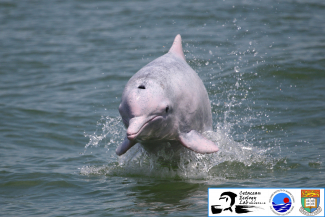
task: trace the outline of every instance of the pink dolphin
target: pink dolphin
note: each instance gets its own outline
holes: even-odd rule
[[[124,90],[119,108],[120,115],[127,130],[125,140],[116,148],[116,154],[121,155],[128,151],[134,144],[139,143],[148,151],[153,150],[157,150],[161,144],[168,142],[173,146],[183,145],[187,148],[199,153],[212,153],[218,151],[218,147],[210,140],[205,137],[200,133],[212,130],[212,116],[210,103],[206,89],[202,81],[197,74],[186,62],[182,47],[181,36],[177,35],[171,48],[168,53],[156,59],[145,66],[132,76],[126,85]]]

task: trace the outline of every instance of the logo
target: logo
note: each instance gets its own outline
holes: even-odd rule
[[[257,197],[261,197],[261,192],[257,191],[241,191],[237,194],[231,191],[226,191],[221,193],[219,197],[216,197],[211,206],[211,213],[214,214],[218,214],[222,213],[226,215],[230,215],[231,213],[235,213],[240,214],[252,212],[258,207],[256,206],[252,206],[252,204],[265,204],[265,202],[258,202]]]
[[[290,213],[292,211],[293,207],[294,199],[292,195],[289,191],[285,190],[277,190],[272,194],[270,200],[270,204],[272,201],[272,206],[270,207],[273,213],[277,214],[278,215],[286,215]]]
[[[218,214],[222,212],[223,211],[225,211],[230,210],[228,211],[233,212],[233,208],[232,208],[235,202],[235,198],[237,197],[237,194],[234,193],[229,191],[230,192],[224,192],[221,194],[219,199],[220,203],[220,204],[211,206],[211,210],[213,214]]]
[[[276,216],[280,217],[299,216],[324,216],[325,210],[324,188],[316,187],[318,188],[227,188],[208,188],[208,201],[207,205],[208,217],[225,216],[237,217],[240,216]]]
[[[302,214],[310,216],[319,214],[322,210],[323,209],[319,206],[320,202],[320,190],[301,190],[301,202],[302,206],[299,210]]]

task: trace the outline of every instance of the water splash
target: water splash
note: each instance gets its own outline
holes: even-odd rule
[[[273,167],[273,162],[267,159],[266,150],[256,148],[248,143],[234,141],[229,134],[228,128],[221,124],[217,125],[216,133],[215,131],[206,132],[204,135],[216,143],[220,151],[212,154],[199,154],[185,148],[183,148],[177,153],[170,153],[164,147],[156,154],[147,153],[140,144],[137,144],[120,157],[115,156],[114,150],[118,144],[122,141],[125,130],[122,125],[120,117],[107,117],[100,120],[101,132],[99,135],[86,135],[90,139],[89,143],[85,146],[85,150],[91,146],[96,147],[100,149],[100,144],[104,142],[106,148],[113,157],[109,161],[107,165],[95,166],[85,166],[80,169],[80,173],[84,175],[98,175],[121,176],[141,176],[163,178],[177,178],[184,179],[211,180],[229,178],[229,174],[236,173],[238,165],[243,169],[247,171],[253,165],[266,164],[270,167]],[[107,140],[105,144],[104,140]]]
[[[236,50],[231,50],[226,57],[215,56],[214,53],[219,53],[219,45],[215,47],[218,51],[206,51],[207,59],[203,56],[194,56],[192,52],[185,50],[190,65],[200,74],[203,70],[209,72],[206,84],[211,102],[214,122],[214,131],[204,134],[218,145],[219,152],[206,155],[199,154],[184,148],[178,153],[171,153],[163,148],[157,155],[149,154],[138,144],[120,157],[115,156],[114,150],[123,140],[125,133],[120,117],[102,117],[98,124],[100,129],[92,135],[86,135],[90,140],[85,149],[89,147],[98,147],[103,143],[111,155],[108,164],[100,167],[90,166],[84,167],[80,170],[83,175],[98,174],[125,176],[145,176],[167,178],[201,179],[205,180],[232,179],[243,179],[264,176],[281,160],[271,155],[279,146],[271,146],[278,141],[263,141],[263,143],[269,142],[269,147],[257,146],[261,140],[258,133],[267,131],[264,127],[268,121],[262,118],[269,117],[261,111],[255,112],[251,105],[255,105],[255,102],[248,99],[254,95],[251,85],[257,74],[252,74],[251,68],[263,61],[256,50],[254,41],[249,41],[248,45]],[[219,68],[218,74],[213,67]],[[185,48],[191,48],[186,44]],[[174,155],[178,155],[177,160]]]
[[[86,145],[85,148],[85,152],[88,147],[92,146],[96,147],[100,146],[100,143],[104,142],[108,140],[109,140],[105,145],[105,147],[109,149],[115,144],[122,141],[123,137],[120,136],[124,128],[122,124],[122,120],[121,117],[108,117],[110,116],[104,117],[102,116],[100,120],[97,123],[97,127],[101,127],[100,129],[96,129],[98,130],[92,134],[86,134],[85,132],[85,137],[89,137],[89,141]],[[98,131],[100,131],[100,132],[98,136]]]

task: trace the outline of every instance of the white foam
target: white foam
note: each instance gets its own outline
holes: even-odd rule
[[[80,169],[80,173],[84,175],[114,175],[121,176],[143,176],[165,178],[175,178],[203,180],[208,180],[223,179],[228,176],[224,171],[231,170],[235,170],[238,163],[247,169],[253,164],[264,164],[267,160],[266,150],[259,149],[245,142],[237,142],[232,139],[228,132],[228,128],[218,123],[216,131],[205,132],[204,135],[213,141],[219,148],[219,152],[211,154],[199,154],[185,148],[181,149],[178,153],[169,153],[163,148],[157,155],[149,154],[144,150],[140,144],[137,144],[120,157],[115,156],[114,151],[117,145],[123,140],[124,131],[120,118],[107,117],[101,122],[102,132],[98,135],[87,135],[90,139],[89,143],[85,146],[85,150],[90,146],[102,149],[100,146],[104,139],[108,141],[104,148],[109,149],[108,156],[110,153],[113,157],[109,159],[108,165],[94,166],[85,166]],[[227,169],[221,168],[222,173],[217,173],[223,163]],[[234,166],[231,165],[233,162]]]

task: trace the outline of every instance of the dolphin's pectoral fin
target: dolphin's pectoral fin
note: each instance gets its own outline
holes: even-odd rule
[[[124,140],[119,146],[118,146],[116,150],[116,154],[120,156],[121,155],[122,155],[127,151],[133,146],[137,143],[134,140],[130,141],[126,136]]]
[[[182,145],[186,146],[185,147],[198,153],[205,154],[213,153],[218,151],[219,150],[216,144],[210,140],[209,140],[195,130],[191,130],[190,132],[180,134],[179,138]]]

